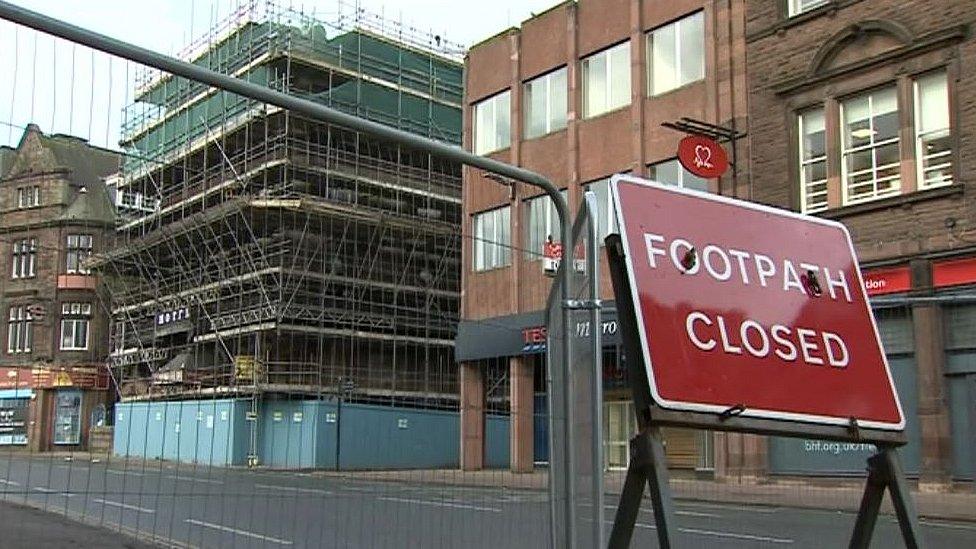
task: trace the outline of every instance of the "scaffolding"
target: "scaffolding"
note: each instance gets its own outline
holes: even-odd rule
[[[199,398],[220,395],[250,398],[256,407],[265,394],[291,398],[336,398],[410,406],[457,408],[453,342],[460,308],[460,165],[349,130],[316,122],[289,112],[167,74],[146,70],[138,75],[135,101],[125,108],[122,144],[126,155],[117,185],[118,203],[132,205],[120,219],[116,246],[92,260],[112,295],[111,367],[123,400]],[[462,66],[457,56],[461,49],[438,36],[387,21],[340,2],[336,16],[328,21],[266,2],[251,2],[243,6],[184,51],[185,60],[432,138],[459,145],[461,130]]]

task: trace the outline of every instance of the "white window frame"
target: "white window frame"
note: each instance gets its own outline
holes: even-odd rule
[[[841,181],[843,204],[846,205],[862,203],[902,194],[903,188],[899,170],[895,175],[882,178],[877,177],[878,172],[898,164],[889,164],[878,166],[877,161],[877,150],[893,143],[897,144],[901,150],[900,134],[882,141],[875,142],[873,136],[868,144],[847,148],[848,130],[845,118],[845,104],[861,97],[867,96],[870,127],[874,129],[874,121],[876,117],[874,110],[874,97],[880,92],[891,89],[895,89],[896,105],[895,113],[901,112],[898,103],[897,87],[893,85],[877,89],[851,98],[841,103],[839,108],[841,131],[841,153],[840,157],[842,172]],[[850,197],[849,180],[853,175],[864,173],[868,171],[872,172],[874,192],[854,198]],[[848,167],[848,156],[865,150],[870,150],[872,154],[872,167],[868,170],[862,170],[852,175]],[[883,192],[878,192],[878,184],[885,181],[898,181],[890,190]]]
[[[631,101],[631,76],[630,41],[625,41],[580,59],[582,78],[582,110],[584,119],[594,118],[630,105]],[[604,105],[595,108],[591,103],[590,98],[589,68],[592,62],[601,56],[606,58],[604,65],[604,96],[605,100]],[[627,62],[623,71],[625,82],[615,83],[613,79],[613,66],[610,62],[614,53],[622,49],[627,52]],[[625,101],[619,104],[612,103],[613,91],[617,85],[626,87]]]
[[[826,187],[829,178],[808,182],[805,167],[821,162],[825,163],[825,176],[829,145],[826,139],[826,133],[824,139],[824,154],[815,158],[805,159],[805,140],[804,117],[819,112],[824,121],[824,125],[826,129],[826,110],[822,107],[802,111],[797,117],[798,137],[798,154],[801,202],[801,212],[806,213],[813,213],[828,210],[828,191]],[[823,195],[822,203],[818,202],[814,207],[810,206],[810,194]],[[821,184],[825,186],[824,192],[811,193],[810,187]]]
[[[8,320],[8,354],[21,354],[30,353],[32,349],[32,316],[27,305],[23,305],[10,306]]]
[[[474,236],[473,247],[473,268],[476,273],[511,266],[511,205],[507,205],[479,213],[472,216],[472,224]],[[488,215],[492,217],[491,234],[486,234],[484,220],[488,219]],[[508,237],[508,241],[503,240],[506,233]],[[504,226],[504,231],[500,228]]]
[[[473,105],[473,132],[472,147],[475,154],[484,155],[508,148],[511,144],[511,91],[506,89]],[[499,115],[509,118],[509,132],[499,135],[498,130]],[[483,118],[481,114],[483,109],[490,111],[491,128],[480,127],[479,121]],[[504,101],[505,106],[499,113],[499,104]],[[478,136],[485,137],[490,136],[490,140],[481,140]],[[487,131],[488,133],[481,133]]]
[[[543,252],[542,247],[550,236],[553,242],[561,242],[561,228],[559,222],[558,211],[553,200],[546,194],[523,200],[523,210],[525,214],[525,234],[523,255],[526,260],[541,260]],[[533,242],[533,209],[545,207],[543,218],[542,237],[537,242]],[[566,199],[566,189],[559,191]]]
[[[91,270],[82,266],[82,262],[92,256],[94,240],[92,235],[88,234],[70,234],[66,236],[66,272],[69,274],[82,274],[87,275],[91,273]]]
[[[650,97],[662,95],[690,84],[704,80],[705,74],[704,12],[700,10],[682,18],[652,30],[646,33],[645,42],[647,62],[647,92]],[[660,36],[662,30],[674,28],[674,42],[673,46],[675,55],[674,66],[675,74],[673,79],[674,85],[660,90],[655,90],[654,67],[654,51],[655,35]],[[699,19],[702,27],[702,42],[700,46],[701,56],[700,60],[701,70],[700,76],[692,80],[681,81],[682,66],[686,60],[681,54],[683,31],[693,18]]]
[[[27,238],[18,240],[13,243],[12,262],[12,278],[16,279],[31,278],[36,276],[36,266],[37,238]]]
[[[793,17],[828,4],[831,0],[787,0],[788,4],[788,16]]]
[[[37,184],[33,186],[19,187],[17,189],[17,207],[20,209],[25,209],[40,206],[40,188]]]
[[[69,302],[62,304],[61,337],[60,335],[60,350],[67,351],[80,351],[88,350],[89,346],[92,315],[91,304],[83,302]],[[84,341],[82,346],[78,341],[78,326],[83,326],[84,330]],[[71,341],[66,345],[66,340]],[[65,337],[70,334],[70,338]]]
[[[925,168],[924,139],[935,134],[943,134],[951,137],[952,130],[951,125],[951,116],[948,117],[949,126],[923,132],[921,129],[922,111],[919,81],[929,77],[941,75],[946,81],[946,106],[947,112],[951,112],[949,101],[948,83],[948,74],[944,71],[937,71],[924,74],[915,78],[913,82],[914,108],[915,117],[914,124],[916,153],[917,187],[920,190],[935,188],[952,184],[954,179],[952,160],[953,150],[951,149],[932,155],[933,158],[940,157],[946,157],[942,163]],[[948,177],[944,177],[941,181],[931,184],[926,184],[925,171],[947,169],[949,173]]]
[[[568,68],[564,66],[524,83],[523,87],[524,121],[524,139],[531,139],[547,135],[565,128],[567,124],[568,97],[568,86],[564,85],[561,89],[553,89],[554,83],[558,76],[562,74],[563,84],[568,83]],[[542,92],[544,95],[543,132],[538,134],[530,133],[532,126],[530,120],[535,113],[532,112],[532,93],[531,89],[537,85],[543,88]],[[553,105],[556,100],[557,94],[562,94],[563,98],[562,104],[564,108],[557,110]]]
[[[677,186],[679,188],[687,188],[685,178],[692,177],[705,182],[706,188],[705,192],[709,192],[711,187],[709,179],[700,177],[693,174],[686,169],[684,167],[676,157],[651,164],[649,168],[653,169],[655,173],[651,178],[661,183]],[[674,163],[678,169],[678,181],[674,183],[668,181],[664,181],[657,178],[657,171],[660,166]],[[694,191],[699,189],[690,189]]]

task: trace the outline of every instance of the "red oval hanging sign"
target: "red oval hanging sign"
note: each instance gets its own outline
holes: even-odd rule
[[[729,165],[728,159],[725,150],[716,140],[700,135],[688,135],[679,142],[678,151],[678,160],[684,168],[693,174],[703,178],[717,178],[724,174]]]

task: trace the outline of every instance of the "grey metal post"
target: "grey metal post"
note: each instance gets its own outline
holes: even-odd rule
[[[583,204],[588,226],[586,257],[590,289],[590,322],[592,334],[591,341],[594,367],[592,385],[592,427],[591,432],[592,488],[594,496],[593,519],[596,524],[594,531],[594,547],[601,548],[603,544],[604,511],[603,506],[603,461],[602,404],[603,397],[602,370],[602,325],[599,274],[599,244],[597,240],[596,214],[597,206],[595,192],[588,191],[583,194]]]
[[[319,121],[330,123],[379,137],[447,159],[502,175],[543,189],[555,204],[560,221],[562,242],[571,242],[571,222],[566,201],[553,183],[537,173],[488,158],[476,155],[459,147],[420,136],[343,112],[312,101],[290,95],[253,83],[214,71],[70,24],[0,0],[0,18],[119,57],[285,109],[300,113]],[[571,269],[562,269],[562,318],[568,327],[570,311],[567,305],[572,274]],[[563,486],[571,487],[571,468],[566,464],[551,463],[551,469],[563,478],[557,480]],[[568,372],[570,360],[570,338],[563,338],[564,359],[563,370]],[[571,521],[575,514],[570,497],[561,502],[565,514]],[[575,542],[573,522],[568,525],[568,542]],[[553,496],[555,483],[550,481],[550,494],[553,505],[557,504]],[[553,391],[565,391],[567,387],[552,387]]]

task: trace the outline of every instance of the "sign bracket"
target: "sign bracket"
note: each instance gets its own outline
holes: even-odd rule
[[[652,501],[659,547],[669,549],[675,546],[673,541],[676,524],[674,517],[674,508],[669,483],[663,440],[659,427],[649,425],[630,441],[629,448],[631,457],[609,540],[608,548],[614,549],[630,547],[633,532],[641,503],[645,483],[648,485]]]

